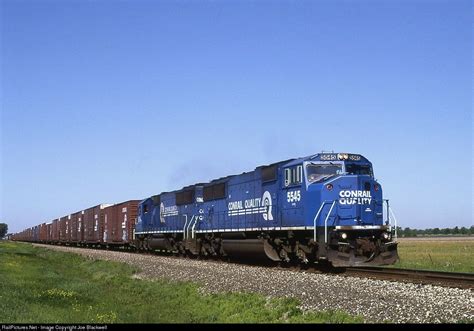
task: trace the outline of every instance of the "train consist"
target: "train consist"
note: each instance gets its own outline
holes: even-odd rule
[[[205,183],[199,183],[171,192],[166,192],[141,200],[133,200],[113,205],[100,205],[33,227],[11,237],[16,240],[57,244],[117,246],[143,250],[163,250],[185,255],[235,257],[262,257],[275,261],[310,263],[326,261],[336,267],[367,266],[393,264],[398,260],[397,247],[388,215],[388,200],[383,199],[381,186],[374,178],[372,164],[361,155],[341,153],[320,153],[311,156],[283,161],[257,168],[253,171],[221,178]],[[387,215],[384,221],[384,207]]]

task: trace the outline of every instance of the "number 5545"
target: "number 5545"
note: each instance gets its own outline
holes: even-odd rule
[[[287,201],[290,202],[300,201],[301,199],[301,195],[300,190],[296,190],[298,191],[293,191],[287,192]]]

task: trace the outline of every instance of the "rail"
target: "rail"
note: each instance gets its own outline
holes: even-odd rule
[[[387,267],[349,267],[351,268],[346,268],[343,274],[347,276],[361,276],[369,278],[384,279],[389,280],[411,282],[415,282],[460,288],[474,289],[474,274],[472,273],[449,272],[428,270],[406,269]]]

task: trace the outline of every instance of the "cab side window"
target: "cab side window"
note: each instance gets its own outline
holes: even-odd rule
[[[302,182],[302,165],[298,165],[290,168],[286,168],[285,171],[285,187],[296,185],[300,185]]]

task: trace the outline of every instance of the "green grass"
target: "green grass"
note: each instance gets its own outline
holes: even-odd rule
[[[474,241],[470,240],[457,240],[442,241],[434,239],[431,241],[420,240],[400,241],[398,245],[398,250],[400,261],[395,264],[394,267],[413,269],[417,269],[434,270],[452,272],[463,272],[474,273]]]
[[[285,322],[298,323],[308,322],[317,323],[346,323],[363,322],[362,318],[348,315],[342,312],[334,311],[304,313],[298,308],[299,302],[291,298],[279,298],[269,299],[261,295],[249,293],[232,293],[205,295],[199,293],[197,284],[172,282],[165,280],[154,281],[137,279],[132,277],[137,270],[128,265],[119,263],[86,259],[78,255],[53,251],[21,243],[1,242],[0,250],[0,323],[215,323],[281,323]]]

